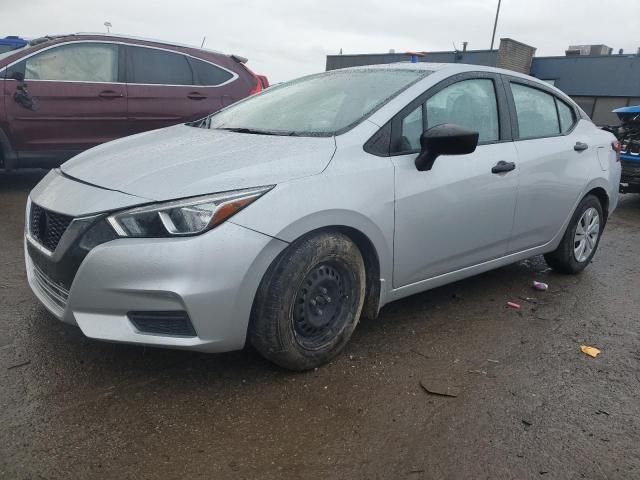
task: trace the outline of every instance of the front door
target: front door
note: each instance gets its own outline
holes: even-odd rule
[[[52,47],[37,53],[8,68],[7,77],[24,76],[24,82],[9,78],[5,82],[5,106],[14,148],[18,153],[20,165],[25,166],[34,158],[51,159],[52,163],[57,163],[80,151],[127,134],[127,102],[125,84],[118,83],[119,67],[119,49],[117,45],[106,43],[77,42]]]
[[[394,131],[399,130],[393,160],[395,168],[395,196],[394,289],[494,259],[505,255],[513,223],[517,184],[518,169],[493,173],[492,169],[501,161],[516,164],[516,150],[510,139],[509,121],[500,113],[498,98],[504,102],[504,93],[499,77],[486,75],[482,78],[472,78],[434,87],[436,91],[422,103],[407,110],[405,116],[394,121]],[[430,171],[419,172],[413,164],[420,147],[419,137],[423,130],[442,123],[454,123],[479,132],[479,145],[474,153],[460,156],[439,156]]]

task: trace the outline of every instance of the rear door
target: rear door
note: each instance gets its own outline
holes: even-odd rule
[[[509,253],[517,252],[542,245],[552,240],[560,230],[575,204],[594,165],[598,165],[597,154],[597,145],[589,144],[593,125],[579,120],[579,114],[571,104],[561,99],[552,91],[537,83],[511,77],[505,80],[514,126],[515,146],[518,153],[519,184],[517,205],[511,242],[509,246]]]
[[[128,109],[132,132],[140,132],[160,128],[201,118],[220,109],[222,105],[220,87],[235,79],[237,75],[210,63],[184,54],[156,47],[127,45],[127,77]]]
[[[15,101],[15,94],[20,91],[23,82],[7,79],[5,83],[5,107],[10,130],[14,145],[23,166],[33,158],[42,157],[62,159],[80,151],[127,134],[127,102],[125,85],[119,82],[120,68],[119,45],[103,42],[73,42],[54,46],[40,51],[10,66],[7,71],[8,78],[17,73],[24,75],[26,89],[32,100],[32,106]]]
[[[492,169],[500,162],[512,164],[516,161],[516,153],[511,138],[508,111],[503,87],[498,75],[486,73],[470,73],[460,75],[443,82],[405,108],[392,123],[392,158],[395,169],[395,225],[393,286],[397,288],[498,258],[505,254],[512,227],[515,206],[518,171],[513,164],[511,170],[493,173]],[[474,153],[457,156],[439,156],[430,171],[417,171],[414,161],[420,149],[419,137],[424,130],[442,123],[454,123],[479,132],[479,144]]]

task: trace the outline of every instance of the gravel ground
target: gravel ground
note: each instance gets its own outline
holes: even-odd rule
[[[78,329],[58,322],[40,306],[27,288],[23,264],[23,212],[27,194],[43,174],[29,172],[0,177],[0,472],[0,478],[212,478],[221,479],[322,478],[367,479],[554,478],[640,479],[640,342],[638,325],[640,306],[640,196],[626,195],[609,223],[593,264],[579,276],[556,275],[538,257],[388,305],[377,320],[361,324],[343,355],[324,368],[305,374],[294,374],[270,365],[250,350],[217,356],[101,343],[86,339]],[[595,345],[603,351],[597,359],[581,354],[580,344]],[[534,278],[551,284],[548,292],[535,292],[529,287]],[[456,398],[428,394],[420,384],[430,389],[448,388]],[[505,307],[508,300],[523,304],[519,311]]]

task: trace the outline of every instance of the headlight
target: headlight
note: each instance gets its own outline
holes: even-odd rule
[[[107,220],[117,234],[122,237],[163,237],[193,235],[199,234],[211,229],[228,219],[271,189],[272,185],[268,186],[232,191],[144,206],[112,214]]]

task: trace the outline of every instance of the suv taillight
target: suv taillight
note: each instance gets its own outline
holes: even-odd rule
[[[261,82],[263,89],[265,89],[269,88],[270,84],[267,77],[263,75],[257,75],[258,78]]]
[[[621,145],[620,142],[616,141],[613,141],[612,143],[612,147],[613,149],[616,153],[616,161],[619,162],[620,160]]]
[[[254,95],[262,91],[263,89],[261,81],[257,78],[256,79],[256,84],[249,92],[249,96]]]

